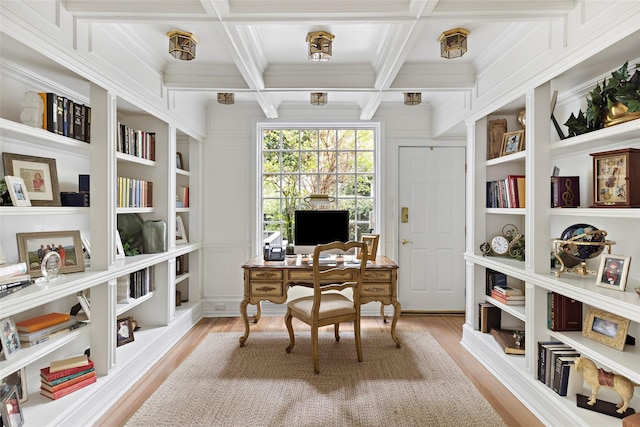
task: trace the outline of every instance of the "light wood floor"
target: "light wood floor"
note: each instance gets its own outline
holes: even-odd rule
[[[402,314],[397,325],[396,332],[409,331],[427,331],[437,340],[509,426],[535,427],[544,425],[532,413],[497,380],[469,353],[460,345],[464,315],[434,315]],[[199,344],[209,332],[237,332],[239,337],[245,331],[241,318],[204,318],[187,334],[180,344],[176,346],[142,379],[123,396],[99,421],[95,426],[122,426],[152,393]],[[251,324],[251,332],[266,331],[287,331],[282,317],[264,317],[256,324]],[[390,326],[380,318],[368,317],[362,319],[362,329],[370,331],[388,331]],[[344,324],[342,329],[349,330],[348,325]]]

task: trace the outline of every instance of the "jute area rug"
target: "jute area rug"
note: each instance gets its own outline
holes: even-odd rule
[[[244,348],[239,348],[238,333],[211,333],[171,376],[163,383],[128,422],[127,426],[415,426],[505,426],[504,422],[433,337],[428,332],[407,332],[399,334],[403,348],[396,348],[389,333],[377,332],[362,333],[363,362],[358,364],[352,332],[342,331],[340,342],[336,342],[332,332],[320,332],[320,375],[313,374],[309,331],[296,332],[296,344],[291,353],[287,355],[288,336],[286,332],[257,332],[250,335]]]

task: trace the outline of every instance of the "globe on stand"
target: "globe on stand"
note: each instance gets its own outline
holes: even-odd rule
[[[616,243],[605,239],[608,233],[591,225],[581,223],[572,225],[563,231],[560,238],[552,240],[553,244],[554,254],[560,262],[561,266],[560,270],[556,272],[556,276],[560,276],[565,271],[573,272],[581,275],[596,274],[596,272],[586,268],[586,260],[594,258],[602,254],[606,246],[610,254],[611,246]]]

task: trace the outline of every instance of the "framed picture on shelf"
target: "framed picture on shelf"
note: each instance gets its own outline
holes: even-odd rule
[[[597,286],[621,291],[625,291],[631,258],[632,257],[614,255],[610,254],[606,254],[602,256],[596,284]]]
[[[379,234],[361,234],[361,241],[365,243],[367,248],[367,256],[368,260],[375,260],[377,253],[377,248],[379,240]],[[363,255],[359,252],[357,255],[357,259],[361,259]]]
[[[503,156],[516,153],[522,151],[524,148],[524,136],[525,138],[524,130],[518,130],[520,131],[508,132],[503,135],[500,156]]]
[[[121,238],[119,233],[116,229],[115,237],[116,243],[116,260],[121,260],[125,259],[125,254]]]
[[[624,347],[628,330],[630,324],[630,320],[596,308],[590,307],[587,311],[585,321],[583,325],[583,336],[595,341],[622,351]]]
[[[184,169],[185,165],[184,164],[183,157],[182,153],[178,152],[176,152],[176,165],[177,169]]]
[[[134,335],[133,318],[131,316],[117,320],[116,328],[117,344],[118,347],[131,342],[134,341]]]
[[[176,217],[175,234],[175,240],[176,244],[181,244],[188,243],[187,235],[185,227],[183,221],[181,217],[177,215]]]
[[[56,163],[56,159],[31,156],[9,153],[3,153],[3,161],[5,174],[22,178],[26,188],[31,205],[36,206],[61,206],[61,202]]]
[[[69,230],[67,231],[33,232],[25,233],[17,233],[18,249],[19,258],[20,262],[26,262],[27,266],[27,273],[34,277],[42,276],[41,265],[44,258],[48,253],[54,251],[60,256],[61,265],[59,273],[68,273],[84,271],[84,267],[83,248],[79,230]]]
[[[17,390],[20,403],[27,401],[28,396],[26,380],[26,371],[24,367],[8,375],[1,380],[0,383],[4,384],[8,386],[15,386]]]
[[[8,359],[14,355],[21,348],[17,329],[14,321],[12,317],[8,317],[0,320],[0,328],[2,336],[2,349],[5,359]]]
[[[6,185],[10,195],[12,204],[14,206],[31,206],[31,204],[25,182],[21,177],[8,175],[4,177]]]
[[[488,160],[496,158],[500,156],[502,147],[503,136],[507,131],[507,123],[506,119],[498,119],[489,121],[487,155]]]
[[[4,427],[20,427],[24,425],[24,417],[21,410],[17,387],[15,386],[11,386],[1,385],[1,410],[2,422]]]

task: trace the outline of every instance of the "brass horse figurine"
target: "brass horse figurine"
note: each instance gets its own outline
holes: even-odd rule
[[[589,359],[582,357],[575,358],[575,367],[577,372],[583,371],[583,379],[591,386],[592,392],[587,404],[593,406],[596,402],[596,398],[600,387],[606,387],[615,390],[622,400],[615,406],[618,408],[616,412],[621,414],[625,412],[629,406],[629,404],[634,392],[634,387],[640,386],[634,383],[625,377],[620,375],[605,371],[601,368],[597,368],[594,362]]]

